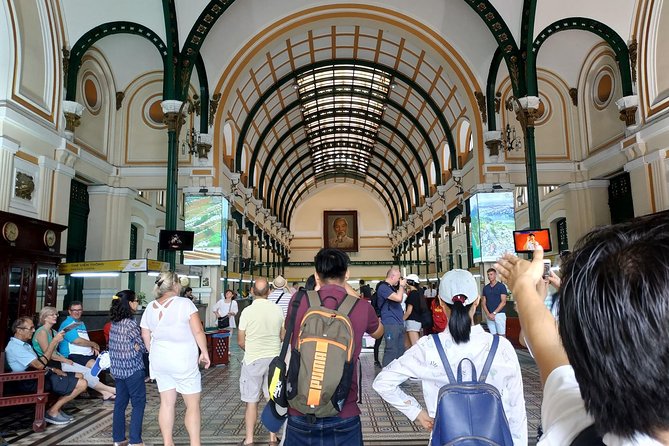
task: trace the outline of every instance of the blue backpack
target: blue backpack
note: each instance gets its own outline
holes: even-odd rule
[[[439,391],[436,414],[434,421],[431,444],[435,446],[495,446],[512,446],[513,442],[499,391],[493,386],[485,382],[498,346],[499,340],[498,336],[493,336],[493,342],[480,377],[476,380],[476,370],[474,364],[469,358],[465,358],[458,364],[456,381],[445,353],[437,334],[432,335],[450,383],[445,385]],[[472,373],[472,382],[462,382],[462,366],[465,361],[470,362]]]

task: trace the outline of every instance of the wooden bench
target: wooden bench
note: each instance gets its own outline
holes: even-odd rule
[[[18,405],[35,404],[35,416],[32,429],[36,432],[42,432],[45,428],[45,409],[49,395],[44,389],[46,370],[19,372],[5,372],[5,353],[3,350],[0,354],[0,407],[5,407]],[[29,394],[22,394],[7,396],[5,394],[4,384],[8,382],[15,382],[25,380],[33,380],[37,379],[37,389],[35,393]]]

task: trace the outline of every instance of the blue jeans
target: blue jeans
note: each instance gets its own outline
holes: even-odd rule
[[[285,444],[292,446],[363,446],[360,416],[356,416],[347,418],[331,417],[315,419],[315,423],[310,423],[306,417],[302,416],[289,416],[285,436]]]
[[[382,367],[386,367],[389,363],[403,355],[405,351],[405,330],[404,325],[384,325],[384,330],[385,346],[382,363]]]
[[[133,402],[130,423],[129,442],[132,444],[138,444],[143,442],[141,437],[142,431],[142,425],[146,401],[145,374],[144,370],[139,370],[129,377],[124,379],[118,378],[115,379],[116,389],[116,395],[113,414],[113,420],[112,433],[114,442],[121,442],[126,439],[125,412],[129,401]]]

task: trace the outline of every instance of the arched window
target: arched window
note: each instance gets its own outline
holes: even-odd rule
[[[227,121],[224,126],[223,131],[225,151],[225,156],[232,156],[233,138],[233,134],[232,123],[229,121]]]

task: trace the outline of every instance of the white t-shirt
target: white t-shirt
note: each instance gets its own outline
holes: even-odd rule
[[[562,446],[570,444],[578,434],[594,423],[593,419],[586,411],[574,373],[572,366],[561,366],[552,371],[545,384],[541,411],[542,425],[545,432],[536,446]],[[626,439],[607,433],[603,438],[603,442],[608,446],[663,446],[659,442],[643,434],[636,434],[632,439]]]
[[[374,390],[385,400],[407,416],[411,420],[415,420],[423,406],[413,396],[406,394],[399,385],[411,377],[421,379],[426,411],[431,417],[435,417],[439,390],[449,382],[437,349],[431,336],[424,336],[401,357],[392,362],[378,374],[373,384]],[[515,446],[526,446],[528,441],[527,434],[527,421],[521,371],[517,356],[513,347],[508,340],[501,338],[486,382],[494,386],[499,390],[513,440]],[[471,358],[479,374],[482,370],[492,343],[492,335],[484,331],[480,325],[474,325],[471,330],[470,341],[463,344],[455,344],[448,330],[438,335],[446,351],[452,370],[457,370],[458,363],[464,358]],[[471,370],[466,365],[463,369],[463,381],[471,381]]]
[[[212,312],[218,311],[218,313],[222,318],[230,312],[237,314],[238,312],[238,305],[235,300],[231,300],[231,302],[226,302],[223,297],[216,302],[212,308]],[[235,317],[230,315],[229,321],[231,329],[236,327]]]

